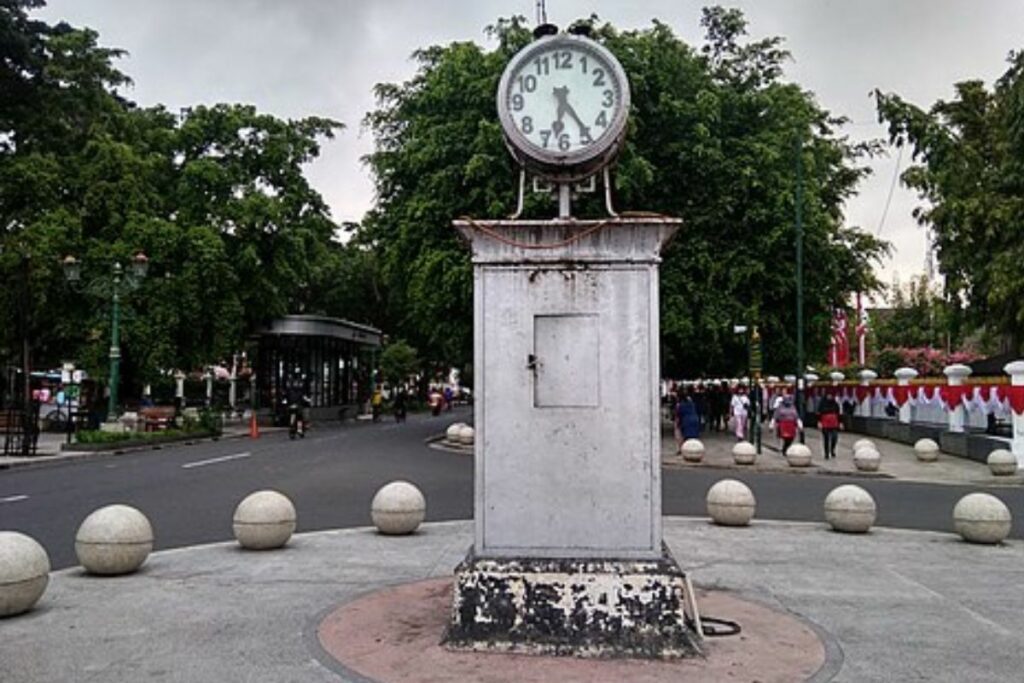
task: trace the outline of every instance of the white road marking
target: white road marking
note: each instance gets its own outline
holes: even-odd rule
[[[0,503],[10,503],[22,501],[27,499],[30,497],[27,495],[16,495],[7,497],[0,498]]]
[[[186,469],[208,465],[237,459],[246,458],[251,456],[250,452],[239,453],[183,464],[182,468]]]

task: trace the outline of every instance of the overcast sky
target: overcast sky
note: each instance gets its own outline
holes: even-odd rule
[[[342,120],[349,128],[323,147],[322,157],[309,168],[310,178],[329,203],[337,221],[358,220],[373,203],[372,182],[360,158],[372,150],[372,137],[360,127],[361,118],[375,105],[371,89],[376,82],[407,80],[413,73],[412,51],[425,45],[472,39],[486,45],[482,29],[498,17],[519,14],[535,18],[535,0],[50,0],[41,17],[96,28],[104,45],[124,48],[130,53],[119,66],[136,81],[129,96],[144,106],[163,102],[171,110],[198,103],[247,102],[275,115],[294,118],[314,114]],[[743,8],[752,38],[780,35],[793,55],[786,77],[816,93],[822,106],[854,120],[848,131],[856,138],[885,137],[868,94],[875,88],[896,92],[923,107],[952,95],[953,82],[976,77],[990,83],[1005,71],[1008,51],[1024,48],[1024,3],[1008,0],[762,0],[722,4]],[[903,281],[924,269],[926,237],[910,215],[917,199],[898,185],[883,224],[882,216],[898,159],[896,151],[872,164],[874,172],[847,207],[847,221],[893,242],[896,255],[879,269],[884,281],[891,282],[895,272]],[[686,0],[633,0],[629,3],[598,0],[547,0],[548,20],[561,26],[595,12],[621,29],[646,27],[654,17],[670,25],[685,41],[700,43],[700,8],[709,3]]]

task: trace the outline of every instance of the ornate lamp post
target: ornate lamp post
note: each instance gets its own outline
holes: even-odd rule
[[[111,342],[109,354],[110,369],[108,411],[108,421],[117,415],[120,361],[121,356],[119,338],[120,302],[122,288],[135,289],[148,272],[148,257],[140,250],[133,258],[130,267],[130,272],[126,274],[120,262],[114,262],[109,280],[100,279],[90,283],[87,288],[99,294],[110,294],[112,301],[112,319]],[[63,261],[63,268],[66,281],[72,284],[79,282],[81,278],[81,263],[69,254]]]

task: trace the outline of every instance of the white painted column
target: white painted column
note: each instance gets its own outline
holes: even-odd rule
[[[875,371],[868,369],[863,369],[858,374],[862,386],[869,386],[872,381],[876,380],[878,376]],[[872,412],[871,409],[872,396],[870,393],[861,404],[859,408],[859,414],[863,417],[871,417]]]
[[[911,380],[917,377],[918,373],[915,369],[907,367],[900,367],[893,373],[896,378],[898,386],[909,386]],[[909,398],[903,405],[899,407],[899,422],[907,424],[911,423],[912,419],[912,406]]]
[[[838,386],[839,383],[845,379],[844,373],[836,371],[832,371],[829,376],[834,386]]]
[[[229,405],[233,417],[236,408],[237,390],[237,375],[238,357],[236,353],[232,359],[232,364],[229,382],[230,380],[229,391]]]
[[[949,386],[959,386],[963,385],[965,380],[972,372],[970,367],[960,364],[954,364],[945,368],[942,372],[946,375]],[[949,410],[949,431],[955,433],[964,433],[964,409],[963,402],[959,401],[955,407]]]
[[[1011,410],[1012,430],[1012,452],[1016,456],[1019,467],[1024,468],[1024,415],[1019,415]],[[1012,386],[1019,386],[1024,385],[1024,360],[1016,360],[1004,366],[1004,372],[1010,375]]]
[[[212,404],[214,371],[212,367],[208,367],[205,378],[206,380],[206,406],[211,408]]]
[[[175,396],[179,401],[179,405],[184,406],[184,382],[186,375],[180,370],[174,374],[175,384]]]

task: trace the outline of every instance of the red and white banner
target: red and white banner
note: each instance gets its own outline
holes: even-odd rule
[[[834,367],[845,367],[849,365],[850,350],[848,332],[849,322],[846,310],[842,307],[836,307],[833,314],[831,333],[831,339],[829,355],[830,364]]]

